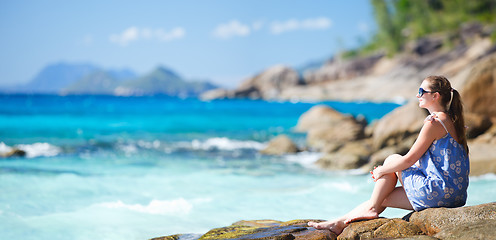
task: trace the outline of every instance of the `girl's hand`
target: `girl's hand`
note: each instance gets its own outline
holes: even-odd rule
[[[375,182],[379,179],[384,175],[381,170],[382,170],[382,166],[377,166],[379,167],[374,167],[374,170],[369,172],[372,174],[372,178],[374,181]]]

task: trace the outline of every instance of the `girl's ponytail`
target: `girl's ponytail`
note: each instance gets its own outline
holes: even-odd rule
[[[451,104],[449,105],[448,114],[452,120],[454,124],[455,130],[456,132],[461,145],[465,148],[466,152],[468,153],[469,151],[467,143],[465,123],[463,113],[463,106],[461,101],[461,97],[459,93],[456,89],[451,89],[452,93],[452,95]]]
[[[459,140],[459,144],[461,144],[465,149],[468,154],[469,151],[467,141],[465,126],[464,116],[463,111],[463,106],[459,92],[451,87],[451,85],[447,78],[443,76],[430,76],[425,79],[429,80],[430,84],[431,90],[437,92],[441,95],[441,104],[446,107],[447,112],[454,124],[455,130]]]

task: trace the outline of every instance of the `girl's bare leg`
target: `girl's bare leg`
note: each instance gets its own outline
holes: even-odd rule
[[[339,235],[342,231],[350,222],[365,219],[373,219],[378,218],[379,214],[383,212],[387,206],[393,206],[408,209],[412,209],[410,204],[402,187],[398,188],[395,188],[398,178],[394,172],[383,176],[377,180],[370,199],[364,202],[345,215],[337,219],[318,223],[314,222],[309,222],[308,225],[317,229],[328,229]]]
[[[382,205],[382,203],[387,196],[394,190],[396,184],[397,178],[395,174],[387,174],[377,180],[376,184],[373,191],[371,198],[358,206],[345,215],[339,218],[334,220],[317,223],[318,222],[309,222],[308,225],[317,229],[328,229],[335,233],[339,235],[348,224],[353,221],[365,219],[373,219],[378,218],[378,215],[386,209]]]
[[[369,219],[373,219],[378,218],[379,214],[383,212],[386,208],[383,204],[384,200],[392,193],[395,188],[397,181],[397,177],[395,173],[391,173],[383,176],[377,180],[373,191],[370,199],[359,206],[347,214],[347,218],[346,223],[358,220]]]

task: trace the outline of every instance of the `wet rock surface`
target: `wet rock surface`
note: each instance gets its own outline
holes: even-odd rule
[[[202,235],[174,235],[156,238],[152,239],[155,240],[230,239],[265,240],[267,239],[278,240],[306,239],[311,240],[330,240],[361,239],[407,239],[426,240],[439,239],[443,240],[462,239],[493,239],[496,234],[496,202],[485,204],[455,208],[436,208],[428,209],[418,212],[412,212],[401,219],[397,218],[390,219],[384,218],[354,222],[348,225],[339,236],[327,230],[317,230],[306,225],[310,221],[323,221],[321,220],[295,220],[284,222],[272,220],[239,221],[230,226],[213,229]]]

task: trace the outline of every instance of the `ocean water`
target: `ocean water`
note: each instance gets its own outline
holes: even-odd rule
[[[68,96],[36,95],[0,95],[0,153],[15,147],[27,151],[26,157],[0,158],[0,239],[144,239],[180,233],[203,233],[215,227],[227,226],[239,220],[262,219],[288,220],[301,218],[324,219],[338,217],[369,197],[374,185],[368,175],[355,171],[324,171],[312,165],[319,157],[319,153],[307,152],[282,156],[265,156],[258,153],[270,139],[280,134],[287,134],[302,147],[305,142],[305,135],[292,131],[300,115],[316,104],[326,104],[341,112],[363,117],[371,123],[400,105],[389,103],[346,103],[338,102],[300,103],[241,100],[219,100],[206,102],[194,99],[159,97]],[[470,179],[468,206],[496,200],[495,175],[488,175]],[[386,210],[385,217],[401,217],[409,212],[401,210]]]

